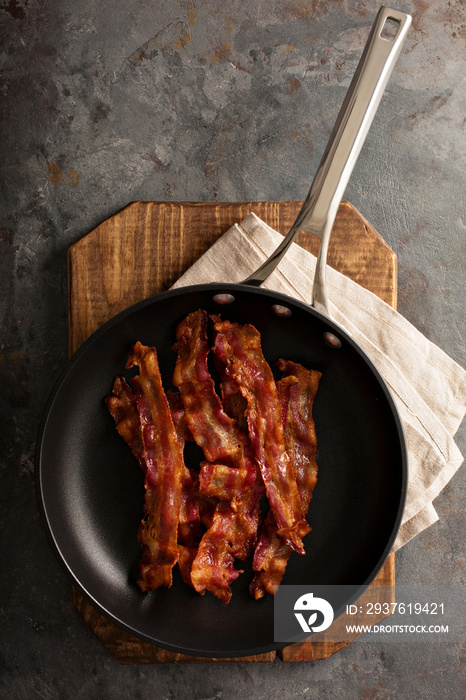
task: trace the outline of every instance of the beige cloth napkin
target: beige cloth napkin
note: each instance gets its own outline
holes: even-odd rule
[[[327,281],[331,315],[353,338],[371,359],[384,378],[391,391],[403,424],[408,452],[408,492],[401,527],[393,547],[394,552],[437,520],[438,516],[432,503],[462,463],[463,458],[453,438],[466,412],[466,372],[398,313],[375,295],[335,270],[327,268]],[[178,280],[174,287],[216,281],[241,281],[264,261],[284,237],[251,213],[242,223],[231,228]],[[316,258],[295,243],[263,286],[289,295],[310,304]]]

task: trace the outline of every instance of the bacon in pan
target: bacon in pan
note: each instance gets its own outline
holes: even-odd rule
[[[195,589],[201,594],[208,590],[225,603],[229,602],[231,595],[230,585],[241,572],[234,568],[234,558],[247,558],[256,544],[261,483],[256,483],[260,477],[255,462],[248,435],[239,427],[237,421],[225,412],[208,368],[209,347],[207,333],[208,318],[205,311],[199,310],[190,314],[178,325],[175,349],[177,356],[173,382],[180,392],[184,407],[187,423],[196,443],[202,448],[207,461],[202,464],[199,477],[201,495],[222,499],[216,506],[211,522],[200,543],[198,552],[192,564],[191,577]],[[256,494],[253,505],[251,493]]]
[[[144,346],[138,341],[130,351],[126,368],[138,366],[139,374],[132,379],[132,383],[140,420],[144,462],[146,466],[145,485],[144,517],[138,530],[138,540],[142,547],[142,553],[139,569],[140,578],[138,584],[143,591],[152,590],[160,586],[172,586],[172,568],[177,563],[179,555],[177,541],[183,479],[185,469],[182,452],[171,415],[170,408],[163,389],[155,348]]]
[[[208,462],[219,462],[233,466],[239,466],[243,456],[243,444],[236,422],[226,414],[222,407],[220,399],[215,390],[215,385],[208,368],[209,345],[207,335],[208,318],[206,312],[200,309],[186,316],[177,326],[177,341],[174,347],[177,356],[173,379],[173,383],[179,390],[184,407],[187,423],[195,442],[201,447]]]
[[[299,364],[280,359],[276,366],[286,375],[276,383],[281,406],[286,448],[292,462],[304,514],[307,513],[317,478],[316,449],[317,445],[312,409],[321,375],[318,371],[308,370]],[[256,599],[263,597],[266,593],[275,594],[282,580],[292,549],[278,537],[276,520],[270,509],[262,528],[253,559],[253,568],[256,572],[250,585],[250,595]]]
[[[305,518],[317,476],[315,431],[312,416],[312,405],[321,375],[292,362],[281,360],[276,364],[284,376],[277,383],[262,353],[259,332],[251,326],[232,323],[213,316],[214,339],[213,358],[219,379],[220,397],[209,371],[208,315],[201,309],[188,315],[178,326],[175,348],[177,355],[173,381],[178,391],[163,391],[155,349],[136,343],[131,350],[126,367],[138,366],[140,373],[131,380],[132,389],[122,376],[115,379],[112,394],[106,401],[119,433],[125,439],[142,468],[145,480],[144,517],[137,533],[142,549],[139,586],[145,591],[172,584],[172,567],[177,563],[184,580],[202,595],[207,589],[226,604],[231,598],[231,583],[243,572],[235,567],[235,560],[244,561],[252,555],[255,574],[249,591],[256,600],[267,593],[274,594],[280,584],[292,550],[304,554],[302,538],[310,529]],[[194,440],[203,451],[205,459],[198,468],[188,470],[183,461],[184,442]],[[266,493],[270,507],[264,522],[261,516],[261,499]]]
[[[192,563],[191,574],[192,583],[197,593],[204,594],[206,590],[210,591],[220,600],[226,604],[230,601],[232,593],[229,585],[243,572],[234,568],[234,556],[229,535],[235,518],[235,514],[227,503],[221,502],[216,506],[213,516],[211,525],[204,535],[199,545],[197,553]]]
[[[177,542],[179,553],[178,565],[184,580],[191,586],[190,571],[192,562],[197,552],[198,544],[203,534],[200,521],[199,506],[199,486],[197,476],[191,474],[183,463]],[[136,399],[131,388],[123,377],[116,377],[112,389],[112,395],[105,399],[108,409],[114,420],[119,433],[127,443],[140,465],[144,475],[148,472],[143,453],[143,447],[141,425]],[[178,393],[169,390],[166,394],[173,422],[182,450],[185,440],[192,439],[187,428],[182,404]]]
[[[309,527],[304,517],[295,476],[286,448],[277,390],[272,372],[262,353],[259,332],[251,325],[241,325],[227,321],[221,321],[219,317],[212,317],[214,321],[215,337],[214,352],[227,361],[225,373],[234,379],[247,402],[246,415],[251,439],[256,459],[261,471],[268,499],[278,525],[277,535],[298,553],[305,554],[301,537],[309,532]]]
[[[178,566],[183,579],[188,585],[192,586],[191,575],[192,563],[197,553],[199,544],[204,532],[201,526],[200,513],[200,507],[201,497],[199,491],[199,476],[194,470],[190,470],[183,464],[180,510],[178,528],[178,545],[179,555]],[[187,424],[185,411],[180,395],[177,391],[167,390],[166,394],[178,440],[182,450],[186,441],[194,441]]]
[[[253,470],[242,467],[237,468],[217,463],[202,462],[199,474],[199,489],[201,495],[218,498],[219,500],[231,502],[230,503],[234,511],[244,499],[247,492],[255,481],[256,476]]]
[[[115,422],[117,430],[120,435],[126,442],[139,463],[144,473],[146,469],[143,457],[143,448],[141,436],[139,416],[134,395],[131,388],[123,377],[119,376],[115,378],[112,389],[112,395],[105,399],[107,407]]]
[[[204,535],[199,545],[198,552],[193,562],[191,576],[194,587],[201,595],[207,590],[211,592],[220,600],[225,603],[229,602],[232,594],[230,584],[243,572],[234,567],[235,558],[245,561],[253,552],[256,544],[259,519],[260,499],[264,492],[262,480],[259,473],[252,487],[247,492],[235,511],[227,501],[220,501],[216,506],[211,525]]]
[[[238,518],[242,523],[245,537],[242,548],[236,549],[238,558],[245,561],[256,545],[261,518],[260,507],[260,501],[265,492],[265,487],[259,467],[255,458],[254,449],[249,435],[246,417],[247,403],[241,393],[240,388],[235,378],[227,373],[228,359],[214,344],[214,355],[215,363],[219,377],[222,400],[222,404],[226,413],[237,421],[244,436],[245,446],[244,454],[248,469],[238,469],[235,477],[231,478],[235,483],[235,488],[229,483],[222,483],[222,476],[220,472],[213,471],[217,481],[217,485],[220,493],[222,486],[225,490],[223,496],[232,498],[231,503],[235,508],[234,492],[242,494],[241,505],[238,514]],[[218,497],[222,497],[219,492]]]
[[[165,393],[170,409],[173,422],[181,447],[184,448],[185,443],[194,441],[192,435],[187,424],[185,412],[181,397],[178,391],[168,390]]]

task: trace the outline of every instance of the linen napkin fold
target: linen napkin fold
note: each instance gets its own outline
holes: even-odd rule
[[[401,526],[392,550],[396,550],[439,519],[432,503],[460,466],[463,458],[453,438],[466,412],[466,372],[443,351],[431,342],[395,310],[372,293],[328,266],[327,283],[331,317],[345,329],[366,353],[382,375],[391,392],[403,424],[408,454],[408,490]],[[243,280],[273,252],[283,237],[252,213],[240,223],[233,226],[175,283],[174,287],[217,281],[237,282]],[[278,267],[262,286],[288,295],[310,304],[312,300],[312,284],[316,261],[315,256],[293,243]]]

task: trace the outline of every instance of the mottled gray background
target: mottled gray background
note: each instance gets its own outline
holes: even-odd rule
[[[36,432],[46,397],[67,357],[66,249],[96,225],[133,200],[261,200],[300,199],[305,196],[379,4],[371,0],[194,0],[190,2],[153,0],[0,0],[1,43],[1,231],[0,236],[1,390],[1,659],[0,697],[5,698],[140,699],[327,698],[463,698],[465,644],[372,644],[357,642],[326,661],[296,664],[118,667],[71,608],[69,583],[46,540],[35,501],[33,460]],[[397,8],[413,13],[413,26],[345,195],[396,250],[399,263],[399,311],[464,366],[464,228],[462,201],[464,184],[465,6],[455,0],[400,0]],[[465,560],[464,537],[465,469],[456,475],[435,503],[441,520],[396,555],[397,580],[407,583],[464,584]],[[465,449],[464,429],[457,441]]]

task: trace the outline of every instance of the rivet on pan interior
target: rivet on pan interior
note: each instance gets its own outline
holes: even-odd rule
[[[329,347],[336,348],[341,348],[341,341],[332,333],[330,332],[326,332],[322,335],[324,335],[324,339],[326,343]]]
[[[231,294],[227,293],[220,293],[213,296],[213,301],[219,304],[220,304],[224,305],[233,303],[235,301],[235,297]]]
[[[280,317],[288,317],[292,315],[292,312],[288,307],[281,305],[276,304],[272,306],[272,309],[275,314]]]

